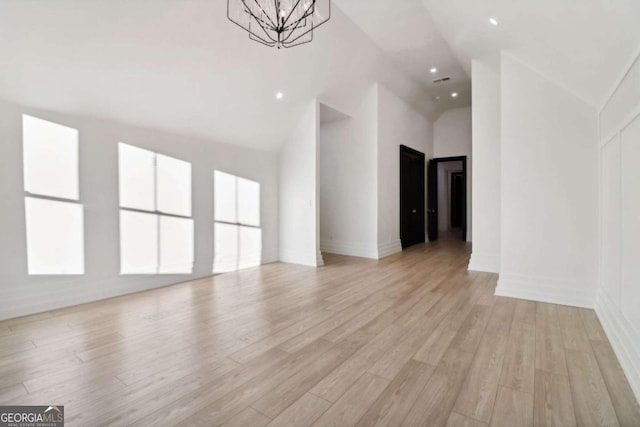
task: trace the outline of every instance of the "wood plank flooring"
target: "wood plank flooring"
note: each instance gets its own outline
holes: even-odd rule
[[[109,300],[0,322],[0,404],[64,404],[67,425],[201,426],[398,426],[570,426],[575,425],[640,426],[640,410],[594,311],[494,296],[497,275],[467,271],[469,245],[448,241],[416,246],[400,254],[378,261],[324,254],[327,265],[318,269],[286,264],[275,264]]]

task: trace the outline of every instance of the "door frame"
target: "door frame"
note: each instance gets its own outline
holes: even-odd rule
[[[427,206],[427,211],[428,215],[434,215],[437,221],[438,215],[438,199],[437,195],[438,187],[438,178],[437,167],[439,163],[442,163],[456,161],[462,161],[463,187],[463,192],[462,225],[462,241],[467,241],[467,211],[468,207],[467,198],[468,193],[467,192],[468,181],[467,176],[467,156],[454,156],[452,157],[446,157],[430,159],[430,162],[434,162],[436,170],[434,183],[428,182],[427,185],[427,189],[435,188],[436,194],[434,198],[427,196],[427,200],[434,200],[434,206]],[[435,241],[438,237],[436,232],[436,237]]]
[[[426,169],[426,154],[407,146],[400,144],[399,159],[399,200],[400,204],[398,209],[400,225],[400,238],[402,249],[404,249],[415,244],[426,242],[426,177],[425,173]],[[402,239],[404,229],[402,213],[402,209],[404,200],[403,196],[402,181],[403,171],[402,156],[405,153],[420,157],[422,160],[422,173],[423,177],[422,184],[423,203],[422,212],[422,228],[421,239],[417,239],[416,241],[406,242]]]

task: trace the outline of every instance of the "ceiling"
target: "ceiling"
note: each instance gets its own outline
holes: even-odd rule
[[[618,80],[640,48],[640,1],[632,0],[422,0],[441,33],[448,41],[460,62],[469,73],[472,58],[481,58],[498,63],[499,52],[506,52],[597,109],[601,108]],[[498,27],[489,23],[490,16],[498,20]]]
[[[471,105],[471,90],[470,73],[466,73],[447,42],[441,34],[421,0],[334,0],[335,4],[359,27],[397,64],[405,71],[428,89],[436,106],[436,115],[444,110]],[[447,82],[436,83],[432,81],[450,76]],[[450,95],[455,92],[459,96],[455,98]],[[429,71],[435,67],[436,73]]]
[[[246,34],[226,19],[226,2],[222,0],[1,0],[0,5],[0,99],[42,109],[108,119],[128,124],[264,150],[275,149],[284,141],[306,104],[315,98],[349,116],[373,82],[381,82],[423,114],[432,118],[447,109],[470,104],[470,66],[472,58],[487,58],[497,64],[500,51],[505,51],[598,109],[640,45],[640,0],[335,0],[331,21],[316,32],[313,43],[288,50],[271,49],[249,41]],[[452,77],[448,83],[433,84],[433,78]],[[500,20],[497,27],[487,23],[490,16]],[[281,102],[274,99],[277,91],[285,93]]]
[[[277,149],[297,122],[304,105],[316,98],[349,115],[366,91],[376,82],[381,82],[425,115],[433,115],[434,107],[426,88],[407,76],[357,27],[335,6],[330,22],[315,32],[313,43],[291,49],[268,48],[250,40],[245,32],[227,20],[225,0],[51,0],[11,1],[1,0],[0,5],[0,99],[38,109],[101,118],[136,126],[264,150]],[[275,93],[284,92],[284,99],[276,101]]]

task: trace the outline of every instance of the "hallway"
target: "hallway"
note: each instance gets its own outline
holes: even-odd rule
[[[0,322],[0,404],[41,404],[45,401],[65,406],[67,425],[320,425],[502,425],[640,425],[640,412],[594,311],[493,296],[497,275],[466,271],[471,246],[459,242],[445,241],[414,247],[380,261],[324,254],[328,265],[319,269],[278,263],[104,301]]]

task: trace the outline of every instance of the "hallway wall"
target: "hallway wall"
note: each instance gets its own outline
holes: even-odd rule
[[[279,184],[280,240],[280,261],[312,266],[321,265],[318,230],[319,217],[318,196],[318,145],[319,117],[317,100],[313,99],[306,107],[302,117],[281,149],[279,154],[280,176]]]
[[[433,148],[432,131],[433,127],[430,121],[382,85],[379,86],[378,157],[378,208],[378,227],[377,234],[379,259],[401,250],[400,233],[400,157],[399,146],[404,145],[424,153],[426,159],[430,159]]]
[[[599,186],[600,194],[600,268],[599,289],[596,305],[596,310],[637,398],[640,399],[640,368],[637,363],[640,357],[640,270],[637,265],[640,258],[638,243],[640,239],[640,144],[640,56],[637,56],[633,65],[625,71],[625,75],[600,113],[600,143],[599,150],[600,172]]]
[[[502,137],[501,142],[501,271],[496,294],[501,295],[585,307],[593,307],[597,283],[597,118],[595,109],[511,57],[503,54],[501,64]]]
[[[432,154],[432,126],[430,120],[419,113],[411,105],[381,84],[375,84],[370,88],[351,117],[321,125],[320,136],[320,151],[321,161],[320,172],[321,196],[320,245],[323,252],[379,259],[401,251],[399,217],[399,146],[405,145],[425,153],[427,158]]]
[[[377,137],[378,95],[377,85],[373,85],[366,93],[360,104],[348,118],[321,124],[320,131],[320,248],[322,252],[370,258],[377,258]]]
[[[500,174],[501,154],[501,90],[500,71],[486,61],[474,60],[472,64],[473,132],[472,154],[473,159],[472,178],[474,189],[472,196],[474,212],[473,219],[473,250],[469,264],[469,269],[496,273],[500,271],[501,205],[501,178]]]

